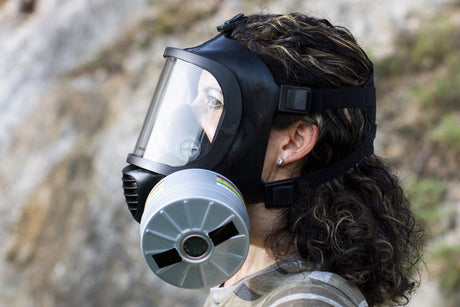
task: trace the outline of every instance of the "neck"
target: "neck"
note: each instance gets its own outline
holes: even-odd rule
[[[275,262],[273,258],[268,255],[265,249],[255,245],[251,244],[249,248],[248,255],[245,261],[239,271],[224,283],[224,286],[229,286],[234,284],[248,276],[249,276],[269,266]]]
[[[275,209],[266,210],[264,203],[257,203],[255,204],[251,204],[247,206],[247,210],[251,223],[250,240],[250,244],[247,258],[238,272],[225,282],[224,286],[232,285],[244,278],[257,272],[275,263],[276,261],[270,254],[268,250],[264,247],[264,243],[267,237],[273,230],[278,220],[279,210]]]

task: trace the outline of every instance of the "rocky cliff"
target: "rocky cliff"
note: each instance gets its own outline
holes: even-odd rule
[[[307,1],[253,1],[183,0],[168,1],[150,0],[91,0],[69,1],[41,0],[0,0],[0,157],[0,304],[6,306],[195,306],[203,302],[205,291],[178,290],[159,281],[144,264],[139,246],[139,229],[125,207],[120,179],[126,156],[134,147],[162,62],[162,51],[167,46],[186,47],[203,41],[215,33],[215,26],[237,13],[265,11],[274,12],[299,11],[330,18],[332,22],[349,27],[364,47],[378,58],[394,51],[393,38],[402,29],[410,30],[418,27],[420,14],[434,13],[444,1],[390,1],[375,3],[363,0]]]

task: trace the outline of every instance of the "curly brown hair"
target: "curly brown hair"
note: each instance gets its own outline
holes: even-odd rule
[[[298,254],[305,260],[320,264],[322,269],[339,274],[358,286],[370,305],[389,304],[407,304],[409,296],[417,286],[416,266],[421,259],[423,233],[417,224],[410,209],[410,205],[398,180],[389,167],[377,155],[370,155],[344,174],[324,184],[302,191],[302,195],[289,208],[283,209],[279,227],[268,238],[266,244],[276,258],[284,257],[294,246]],[[253,15],[234,29],[230,37],[243,44],[260,57],[271,71],[277,83],[318,88],[336,88],[361,87],[372,74],[372,63],[347,29],[331,25],[327,20],[313,18],[297,13],[285,15]],[[319,134],[317,144],[305,158],[301,172],[303,174],[333,164],[358,148],[366,136],[374,130],[374,116],[360,109],[345,108],[312,113],[306,116],[276,115],[273,124],[274,128],[285,128],[299,120],[318,126]]]

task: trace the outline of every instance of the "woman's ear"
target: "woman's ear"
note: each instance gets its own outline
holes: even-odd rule
[[[304,157],[311,151],[317,142],[319,133],[317,125],[309,124],[302,121],[298,121],[288,127],[286,132],[288,137],[282,147],[284,161],[286,164],[301,160]]]
[[[302,158],[306,156],[314,147],[318,138],[318,126],[309,124],[299,120],[287,128],[281,129],[272,128],[266,152],[263,170],[261,178],[264,182],[269,182],[287,179],[293,177],[293,175],[302,163]]]

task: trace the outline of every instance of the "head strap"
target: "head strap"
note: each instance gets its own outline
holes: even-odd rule
[[[281,86],[278,110],[283,113],[290,113],[303,115],[312,112],[318,112],[329,109],[352,108],[362,108],[368,113],[370,121],[374,124],[372,129],[357,149],[340,160],[324,168],[310,172],[295,178],[263,184],[264,194],[263,196],[266,208],[277,208],[288,207],[307,189],[316,187],[338,177],[357,165],[366,157],[374,153],[373,143],[376,132],[376,95],[373,80],[373,71],[363,87],[357,88],[333,89],[313,89],[305,87],[289,86],[283,85]]]
[[[375,108],[375,88],[371,87],[361,88],[320,89],[313,89],[306,87],[291,86],[282,84],[280,92],[278,111],[282,113],[307,114],[311,112],[317,112],[329,109],[335,109],[347,107],[348,108]]]
[[[280,113],[290,113],[304,115],[310,112],[319,112],[328,109],[353,108],[361,108],[371,110],[375,110],[376,106],[376,94],[373,79],[373,68],[370,76],[363,86],[358,88],[317,89],[313,89],[308,87],[304,87],[287,85],[281,85],[278,109]],[[370,120],[375,120],[375,117],[371,116]]]

